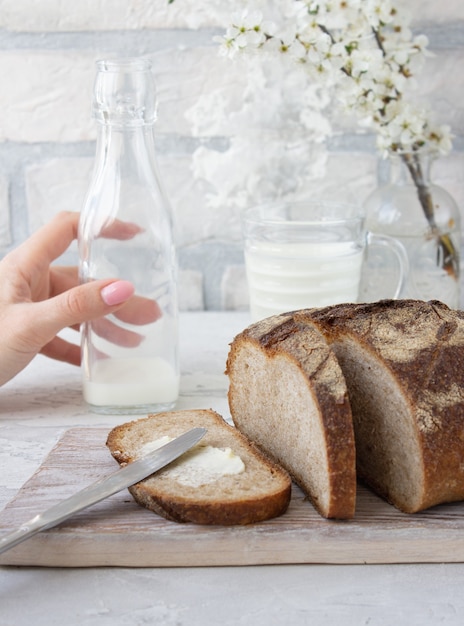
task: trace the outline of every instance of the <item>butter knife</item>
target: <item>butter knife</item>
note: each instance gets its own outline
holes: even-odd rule
[[[76,513],[132,485],[149,476],[173,461],[195,445],[207,432],[205,428],[197,427],[188,431],[159,448],[151,452],[142,458],[130,463],[123,468],[81,490],[72,496],[53,506],[22,525],[18,529],[0,537],[0,554],[10,549],[41,531],[51,528]]]

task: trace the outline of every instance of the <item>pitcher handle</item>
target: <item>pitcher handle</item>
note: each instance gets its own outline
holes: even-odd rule
[[[406,250],[402,243],[390,236],[377,234],[368,231],[367,236],[367,240],[368,246],[375,245],[383,247],[388,247],[397,257],[399,265],[399,278],[396,289],[392,298],[397,300],[399,296],[407,278],[409,271],[409,261]]]

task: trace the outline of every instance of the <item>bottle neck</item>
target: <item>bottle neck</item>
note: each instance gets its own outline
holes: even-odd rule
[[[93,112],[94,118],[103,123],[108,123],[126,126],[138,126],[142,124],[152,124],[156,119],[156,90],[151,69],[151,65],[148,60],[139,58],[113,60],[102,60],[97,62],[98,69],[94,85]]]
[[[107,165],[112,164],[114,167],[118,162],[118,169],[134,170],[138,168],[143,170],[145,167],[154,168],[154,161],[155,147],[153,125],[148,125],[132,126],[114,125],[106,123],[99,123],[97,126],[97,133],[96,156],[98,163]]]

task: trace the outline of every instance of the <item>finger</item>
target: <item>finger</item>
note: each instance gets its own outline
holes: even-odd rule
[[[156,301],[142,296],[134,295],[126,304],[115,313],[115,317],[124,322],[136,325],[142,325],[151,323],[162,317],[162,312],[160,307]],[[50,274],[50,297],[54,296],[64,292],[70,289],[78,284],[78,275],[77,268],[56,266],[51,269]]]
[[[54,338],[40,350],[41,354],[59,361],[66,362],[73,365],[79,366],[81,361],[81,351],[80,346],[67,341],[59,337]]]
[[[156,301],[135,295],[115,313],[115,317],[124,322],[136,325],[143,325],[155,322],[158,319],[163,315],[160,307]]]
[[[108,319],[106,318],[100,318],[92,323],[92,328],[99,337],[108,341],[115,345],[134,348],[140,345],[144,338],[144,336],[138,333],[122,328]]]
[[[66,251],[72,241],[77,238],[79,214],[72,212],[59,212],[51,221],[31,235],[28,240],[23,243],[10,254],[10,258],[19,259],[21,267],[25,270],[31,265],[35,267],[40,259],[40,263],[47,266],[53,261]]]
[[[40,259],[41,264],[48,265],[64,253],[72,241],[77,238],[80,213],[75,212],[63,211],[55,215],[51,221],[32,234],[27,241],[10,253],[15,258],[20,255],[22,265],[27,264],[37,265],[37,259]],[[131,239],[143,230],[134,223],[115,220],[105,227],[103,237],[121,240]]]
[[[50,290],[49,297],[52,297],[64,292],[78,285],[79,284],[78,271],[77,267],[53,266],[50,269]]]
[[[163,314],[159,305],[155,300],[141,296],[134,295],[122,307],[115,312],[115,317],[125,323],[138,325],[149,324],[157,321]],[[78,283],[78,273],[76,267],[67,267],[57,266],[50,269],[50,298],[75,287]]]
[[[108,224],[105,224],[100,233],[101,237],[120,240],[127,240],[131,239],[136,235],[144,231],[143,229],[134,223],[118,220],[114,220]]]
[[[63,328],[108,315],[116,310],[133,295],[134,291],[133,285],[127,281],[93,281],[84,285],[80,285],[54,297],[34,304],[35,311],[34,322],[37,334],[37,340],[40,340],[42,346],[50,342]]]

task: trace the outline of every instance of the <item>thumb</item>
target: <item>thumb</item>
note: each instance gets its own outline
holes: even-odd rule
[[[78,325],[83,322],[98,318],[108,314],[116,310],[134,295],[134,287],[129,281],[119,280],[111,282],[102,280],[98,280],[74,287],[50,299],[37,304],[41,305],[44,324],[47,328],[50,338],[54,336],[65,327]]]

